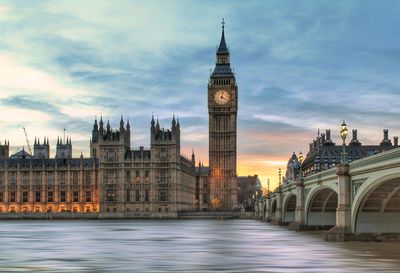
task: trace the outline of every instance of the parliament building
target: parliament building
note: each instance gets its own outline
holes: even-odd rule
[[[32,154],[24,149],[10,156],[9,142],[0,145],[0,213],[7,214],[14,213],[59,213],[64,215],[90,213],[99,216],[136,217],[176,217],[179,212],[210,209],[223,210],[231,210],[237,207],[236,139],[238,92],[235,76],[230,67],[230,55],[226,44],[223,23],[221,40],[216,55],[216,64],[208,83],[209,141],[209,158],[210,166],[196,165],[194,151],[189,159],[181,154],[181,131],[179,119],[172,118],[170,128],[160,128],[159,122],[152,117],[150,124],[150,148],[131,149],[131,131],[129,120],[125,123],[122,117],[118,128],[112,128],[108,120],[105,126],[103,119],[94,121],[90,143],[90,158],[72,158],[72,138],[57,138],[55,158],[50,158],[50,147],[48,137],[42,141],[35,139]]]

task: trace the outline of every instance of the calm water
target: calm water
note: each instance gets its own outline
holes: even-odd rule
[[[400,272],[400,243],[391,242],[385,243],[328,243],[323,240],[320,234],[296,233],[267,224],[249,220],[214,221],[210,220],[182,220],[178,221],[16,221],[0,222],[0,272],[212,272],[216,271],[231,272],[393,272]]]

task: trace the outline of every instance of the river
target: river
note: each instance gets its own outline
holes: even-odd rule
[[[295,233],[284,228],[250,220],[190,220],[141,221],[55,220],[51,221],[0,221],[0,272],[216,272],[316,272],[400,272],[400,242],[367,243],[359,242],[333,243],[324,241],[321,235],[307,232]]]

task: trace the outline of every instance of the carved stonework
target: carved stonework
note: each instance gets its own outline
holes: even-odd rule
[[[341,163],[337,165],[336,166],[336,174],[339,175],[349,175],[349,164]]]

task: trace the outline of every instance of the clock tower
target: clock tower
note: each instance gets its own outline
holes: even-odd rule
[[[237,204],[237,122],[238,100],[238,88],[236,82],[235,76],[230,66],[230,55],[225,41],[224,28],[224,21],[222,21],[222,33],[221,40],[216,55],[216,65],[210,77],[208,85],[208,101],[209,123],[209,155],[210,177],[210,197],[211,207],[217,209],[226,210],[233,209]]]

